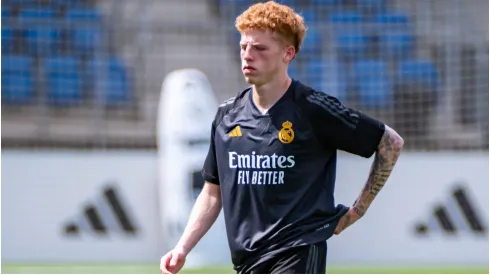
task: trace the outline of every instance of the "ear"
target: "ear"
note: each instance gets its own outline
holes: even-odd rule
[[[287,63],[291,62],[294,59],[295,55],[295,48],[292,46],[288,46],[286,49],[284,56],[283,61]]]

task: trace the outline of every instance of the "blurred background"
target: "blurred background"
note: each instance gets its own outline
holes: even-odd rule
[[[163,81],[170,72],[185,68],[197,68],[208,78],[218,103],[247,88],[240,71],[239,36],[234,27],[235,18],[256,0],[3,0],[2,5],[2,222],[2,267],[11,272],[36,272],[41,269],[25,269],[31,264],[56,264],[92,261],[83,251],[114,254],[121,247],[138,247],[142,256],[100,257],[100,262],[157,262],[168,245],[160,230],[165,221],[146,221],[159,218],[159,182],[157,158],[158,124]],[[416,214],[432,216],[426,224],[411,223],[419,234],[437,227],[444,232],[455,233],[459,224],[484,238],[436,240],[441,250],[460,249],[463,262],[482,264],[488,273],[488,109],[489,99],[488,74],[488,0],[281,0],[304,16],[308,29],[303,48],[290,67],[290,75],[317,89],[337,97],[347,105],[379,118],[399,132],[405,139],[406,171],[400,168],[400,181],[415,175],[417,183],[409,191],[419,196],[421,210]],[[76,245],[68,235],[99,228],[103,235],[110,231],[110,221],[103,226],[104,215],[100,205],[86,207],[81,204],[98,196],[101,187],[112,210],[120,215],[113,220],[114,228],[121,222],[124,232],[133,234],[135,239],[80,239]],[[127,214],[116,211],[121,196],[126,198],[127,206],[139,222],[142,235],[136,234],[138,226],[121,218]],[[459,219],[451,216],[451,206],[432,206],[446,199],[446,193],[455,198],[454,207],[463,209]],[[24,233],[37,236],[32,253],[26,252]],[[339,188],[339,197],[354,198],[362,185],[356,185],[352,192]],[[158,269],[133,266],[125,271],[158,273]],[[454,258],[434,257],[433,262],[454,262]],[[484,260],[464,251],[483,251]],[[454,182],[463,182],[464,187],[452,188]],[[228,265],[224,255],[217,263]],[[345,163],[357,162],[345,155]],[[114,197],[118,187],[122,195]],[[339,264],[351,258],[339,258]],[[423,196],[421,188],[429,188]],[[75,249],[80,253],[69,256]],[[407,243],[414,243],[408,236]]]

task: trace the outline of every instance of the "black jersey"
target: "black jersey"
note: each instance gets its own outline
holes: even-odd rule
[[[232,261],[235,266],[264,261],[289,248],[316,243],[326,240],[331,237],[340,217],[349,209],[345,205],[335,205],[334,194],[336,171],[337,149],[368,158],[373,155],[384,132],[384,124],[358,111],[346,107],[334,97],[315,90],[294,79],[285,94],[263,115],[252,102],[252,88],[247,89],[220,105],[212,125],[210,148],[202,172],[205,181],[220,185],[227,235],[232,257]]]

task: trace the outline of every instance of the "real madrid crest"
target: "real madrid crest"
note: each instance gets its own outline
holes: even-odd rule
[[[291,143],[294,139],[294,132],[292,128],[293,124],[291,122],[287,121],[285,121],[282,125],[283,128],[279,131],[278,136],[279,139],[282,143],[287,144]]]

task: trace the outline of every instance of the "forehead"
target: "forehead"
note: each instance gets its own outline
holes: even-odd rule
[[[277,34],[276,34],[269,30],[265,31],[257,30],[250,30],[242,33],[240,43],[242,44],[246,44],[250,43],[255,44],[269,44],[278,43],[278,39]]]

